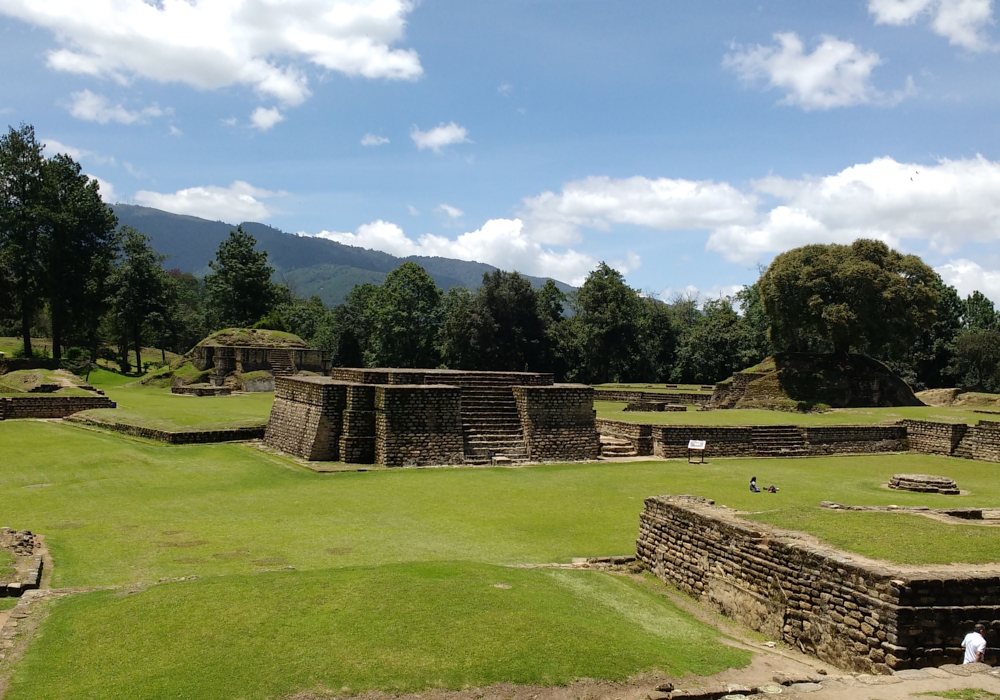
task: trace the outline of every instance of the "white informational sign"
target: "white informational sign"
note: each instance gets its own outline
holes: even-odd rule
[[[688,450],[706,450],[706,440],[689,440],[688,445]]]

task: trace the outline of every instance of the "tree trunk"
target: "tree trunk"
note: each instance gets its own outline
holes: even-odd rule
[[[23,346],[25,358],[32,358],[31,331],[31,326],[30,311],[25,308],[22,312],[22,330]]]
[[[58,312],[53,312],[51,320],[52,324],[52,356],[55,361],[61,361],[61,320]]]
[[[141,323],[137,322],[134,328],[134,339],[137,358],[136,366],[138,374],[142,374],[141,344]]]

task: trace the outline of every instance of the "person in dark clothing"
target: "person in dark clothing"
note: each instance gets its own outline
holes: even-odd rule
[[[759,493],[761,492],[756,483],[756,476],[752,476],[749,486],[750,492],[755,493]]]

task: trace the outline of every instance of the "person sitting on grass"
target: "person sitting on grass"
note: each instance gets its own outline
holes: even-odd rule
[[[977,623],[974,627],[974,631],[966,635],[961,644],[964,649],[964,664],[983,662],[986,645],[986,641],[983,635],[985,631],[984,625]]]
[[[774,485],[773,484],[768,486],[765,490],[770,493],[777,493],[779,489]]]
[[[755,493],[759,493],[762,491],[758,487],[756,483],[756,476],[752,476],[749,484],[750,492]]]

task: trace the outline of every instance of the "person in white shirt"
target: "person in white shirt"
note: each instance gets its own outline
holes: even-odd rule
[[[983,661],[986,645],[986,641],[983,635],[985,628],[982,624],[976,624],[973,631],[966,635],[961,645],[965,649],[964,658],[964,664],[974,663]]]

